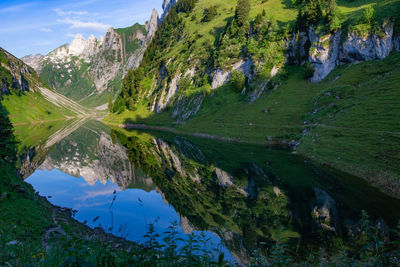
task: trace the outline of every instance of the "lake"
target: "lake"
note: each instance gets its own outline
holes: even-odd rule
[[[192,234],[203,235],[210,248],[224,252],[226,259],[242,264],[248,264],[254,250],[267,251],[278,241],[287,244],[292,249],[299,252],[318,249],[338,237],[345,243],[351,243],[351,234],[359,229],[361,211],[365,210],[373,222],[386,229],[395,225],[400,218],[400,201],[390,197],[371,187],[361,179],[321,166],[317,166],[284,148],[235,144],[158,132],[129,131],[117,128],[111,128],[95,120],[80,120],[36,125],[15,127],[16,135],[20,137],[21,174],[42,196],[46,196],[52,204],[76,210],[75,219],[92,227],[102,227],[106,231],[133,241],[141,242],[149,224],[153,224],[160,235],[176,222],[180,237],[185,238]]]

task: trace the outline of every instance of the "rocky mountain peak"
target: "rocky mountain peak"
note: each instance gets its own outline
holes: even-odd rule
[[[69,51],[71,55],[75,56],[79,56],[83,54],[87,45],[87,41],[86,40],[82,35],[78,33],[75,37],[71,44],[69,46]]]
[[[145,28],[146,26],[147,37],[146,35],[146,40],[151,40],[155,34],[156,31],[158,27],[159,21],[159,17],[158,13],[156,9],[153,9],[152,14],[150,20],[146,23]]]
[[[27,65],[31,66],[34,70],[39,71],[40,71],[43,59],[44,59],[44,56],[40,54],[35,54],[37,55],[29,55],[22,58],[21,60],[27,64]]]

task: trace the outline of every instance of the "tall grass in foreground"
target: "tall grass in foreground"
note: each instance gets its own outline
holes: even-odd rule
[[[133,243],[126,240],[123,244],[105,239],[95,238],[83,239],[63,237],[53,239],[49,244],[47,249],[35,247],[28,242],[21,243],[17,242],[7,242],[7,232],[0,232],[0,266],[234,266],[234,263],[226,261],[223,253],[218,249],[208,249],[210,240],[203,235],[192,233],[182,240],[178,235],[178,225],[175,221],[161,236],[156,232],[154,224],[148,224],[147,232],[139,243]],[[318,251],[311,252],[307,255],[299,255],[285,244],[279,241],[264,254],[256,249],[250,259],[249,266],[400,266],[400,222],[397,228],[392,230],[394,239],[390,242],[384,242],[379,229],[370,223],[368,216],[364,213],[352,247],[341,245],[338,251],[326,251],[322,248]]]

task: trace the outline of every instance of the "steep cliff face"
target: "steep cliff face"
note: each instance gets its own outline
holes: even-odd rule
[[[355,32],[349,32],[344,36],[342,29],[333,34],[323,35],[315,35],[313,28],[310,28],[308,35],[311,45],[309,57],[309,62],[314,66],[315,70],[314,76],[310,80],[314,82],[318,82],[325,78],[336,66],[359,61],[366,61],[386,58],[398,46],[398,39],[394,35],[394,23],[387,21],[382,25],[381,31],[378,33],[366,34],[363,36]]]
[[[103,104],[107,101],[107,97],[99,97],[103,95],[111,95],[120,88],[120,83],[124,74],[130,69],[135,68],[139,65],[144,50],[141,49],[146,40],[146,30],[144,26],[137,24],[130,27],[119,29],[110,28],[105,35],[98,40],[92,35],[86,40],[82,35],[77,34],[71,44],[64,45],[56,49],[45,56],[37,55],[24,57],[23,60],[34,68],[40,74],[41,78],[56,90],[76,101],[88,106],[95,106]],[[154,25],[148,28],[154,32]]]
[[[157,30],[159,23],[159,17],[158,13],[156,9],[153,9],[152,14],[150,20],[146,22],[146,26],[145,24],[147,34],[146,37],[146,41],[149,42],[154,36]]]
[[[0,47],[0,69],[1,73],[0,78],[0,89],[1,89],[0,93],[9,93],[12,91],[21,91],[26,92],[31,90],[36,91],[38,86],[41,82],[37,76],[34,70],[22,62],[6,51]]]

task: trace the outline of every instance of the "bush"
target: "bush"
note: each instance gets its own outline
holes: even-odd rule
[[[240,71],[236,70],[232,72],[230,80],[230,84],[234,91],[239,92],[241,92],[245,86],[246,78],[244,73]]]
[[[375,14],[375,10],[374,9],[372,6],[369,6],[363,10],[363,13],[361,19],[361,23],[365,24],[369,24],[369,25],[373,22]]]
[[[212,6],[210,7],[205,9],[204,12],[204,16],[202,20],[202,22],[208,22],[212,20],[217,14],[217,10],[216,6]]]

